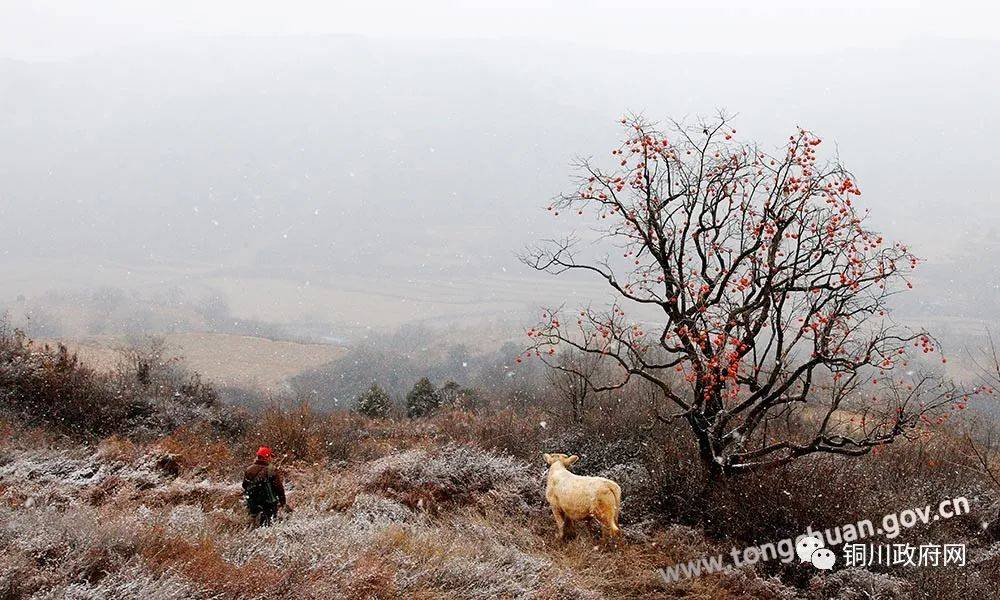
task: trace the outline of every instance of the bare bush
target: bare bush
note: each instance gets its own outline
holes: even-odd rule
[[[165,357],[162,345],[153,340],[148,347],[135,347],[125,351],[114,375],[98,372],[84,365],[62,343],[55,348],[36,345],[20,332],[10,330],[4,321],[0,321],[0,408],[29,423],[44,424],[78,436],[102,437],[114,434],[151,437],[191,423],[210,423],[228,434],[239,433],[244,426],[240,412],[221,407],[213,387],[182,368],[176,359]]]
[[[361,435],[361,423],[365,422],[362,417],[343,411],[335,413],[321,413],[312,408],[310,404],[303,402],[289,411],[273,405],[262,412],[256,419],[257,423],[249,436],[261,443],[271,445],[278,454],[292,460],[301,460],[311,462],[322,462],[346,459],[352,447]]]
[[[364,482],[368,489],[386,494],[409,506],[437,510],[440,506],[469,504],[486,494],[497,495],[511,502],[511,508],[540,504],[540,475],[528,466],[513,459],[466,446],[449,445],[436,451],[412,450],[380,459],[370,466]]]

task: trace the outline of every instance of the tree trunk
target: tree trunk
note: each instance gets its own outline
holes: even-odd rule
[[[714,447],[710,431],[710,422],[702,415],[695,413],[688,416],[688,421],[697,440],[699,449],[699,456],[711,479],[716,480],[720,478],[725,474],[723,466],[718,460],[713,448]]]

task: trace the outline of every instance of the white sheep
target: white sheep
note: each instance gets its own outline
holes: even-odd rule
[[[600,522],[605,536],[612,537],[619,534],[618,520],[621,502],[621,491],[618,484],[606,478],[575,475],[567,469],[580,458],[575,455],[569,456],[562,454],[543,454],[544,459],[549,466],[547,478],[546,497],[551,507],[558,531],[557,539],[564,539],[564,526],[593,517]]]

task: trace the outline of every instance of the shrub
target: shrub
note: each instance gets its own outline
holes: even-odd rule
[[[69,433],[101,436],[124,430],[129,423],[149,413],[151,409],[132,396],[115,390],[109,376],[98,373],[80,364],[76,356],[61,344],[54,350],[46,346],[38,348],[20,332],[11,332],[0,322],[0,404],[29,423],[47,424]]]
[[[427,415],[439,407],[440,403],[440,395],[426,376],[418,380],[406,397],[407,405],[407,416],[411,418],[422,417]]]
[[[546,446],[544,440],[550,436],[545,414],[533,409],[517,410],[508,407],[497,411],[486,411],[475,413],[468,410],[452,409],[443,409],[436,413],[430,420],[440,434],[452,441],[463,444],[474,444],[488,450],[495,450],[535,464],[541,464],[541,454]]]
[[[178,472],[182,469],[194,469],[216,473],[229,472],[237,468],[241,461],[234,455],[232,446],[223,440],[213,439],[210,428],[204,425],[190,427],[182,427],[157,442],[156,447],[170,457],[175,466],[171,469]]]
[[[321,462],[346,459],[363,431],[360,418],[347,412],[327,413],[318,412],[306,401],[291,410],[285,410],[275,405],[267,409],[258,417],[258,424],[247,436],[243,452],[248,457],[260,445],[271,445],[277,454],[294,461]]]
[[[147,348],[137,347],[124,351],[115,373],[98,372],[84,365],[63,345],[38,347],[21,332],[13,331],[0,319],[0,408],[29,424],[45,425],[79,437],[103,437],[114,434],[146,438],[164,434],[179,427],[196,423],[209,423],[232,436],[246,429],[239,412],[221,406],[214,388],[197,374],[184,370],[175,358],[164,358],[162,345],[154,341]]]
[[[466,388],[452,380],[448,380],[442,386],[438,392],[440,400],[440,405],[448,407],[470,409],[478,407],[481,403],[478,391],[473,388]]]
[[[389,396],[377,383],[373,383],[370,388],[361,394],[356,401],[356,410],[361,414],[370,418],[384,418],[388,416],[391,405],[391,400]]]
[[[525,511],[529,505],[540,505],[542,484],[539,471],[517,460],[468,446],[450,444],[434,452],[416,449],[391,455],[375,461],[369,469],[364,481],[365,487],[370,491],[383,493],[409,506],[436,510],[441,506],[470,504],[489,494],[507,502],[510,509],[519,507]]]

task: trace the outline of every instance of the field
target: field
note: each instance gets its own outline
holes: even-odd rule
[[[249,388],[267,392],[281,391],[285,388],[284,383],[288,378],[335,360],[344,354],[346,349],[340,346],[273,340],[258,337],[215,333],[176,333],[162,335],[169,355],[182,358],[188,366],[218,385]],[[69,342],[68,347],[86,363],[98,369],[109,370],[114,368],[120,357],[118,349],[126,345],[124,340],[112,338],[98,338],[80,342]],[[44,339],[40,343],[56,343]]]
[[[89,325],[108,311],[106,306],[90,306],[95,292],[114,290],[117,304],[141,303],[176,322],[205,330],[206,323],[199,311],[204,298],[222,298],[227,308],[226,318],[281,324],[307,322],[324,324],[345,337],[357,338],[372,330],[389,331],[404,325],[423,322],[473,322],[514,315],[520,320],[528,310],[533,314],[540,305],[608,298],[606,290],[596,282],[550,278],[529,272],[512,258],[510,267],[473,277],[440,275],[429,277],[316,273],[257,275],[199,264],[143,267],[105,262],[36,260],[13,263],[0,262],[0,278],[21,293],[21,301],[0,291],[0,305],[6,304],[14,314],[38,308],[64,321],[67,333],[75,337],[85,336]],[[60,281],[59,290],[52,290],[52,281]]]
[[[96,364],[108,364],[113,349],[127,340],[151,333],[164,336],[200,372],[223,385],[258,385],[269,390],[278,388],[283,380],[341,355],[340,346],[358,343],[373,335],[390,335],[402,328],[433,327],[435,344],[463,344],[477,351],[490,351],[511,340],[523,343],[523,330],[536,322],[542,306],[599,306],[609,299],[607,287],[589,278],[539,277],[514,262],[508,269],[469,277],[412,277],[299,274],[253,275],[203,264],[143,267],[107,262],[95,264],[82,258],[74,260],[35,260],[0,264],[0,278],[22,293],[19,297],[0,292],[0,311],[7,309],[14,324],[24,327],[36,337],[69,341]],[[996,321],[928,310],[919,302],[909,308],[914,314],[900,313],[900,323],[933,331],[950,361],[934,366],[960,382],[976,382],[979,369],[971,359],[985,344],[985,331],[999,327]],[[219,354],[245,357],[246,363],[217,360]],[[660,316],[650,311],[633,315],[638,319],[656,319]],[[319,343],[271,344],[268,340],[310,341]],[[60,290],[51,289],[51,281],[60,281]]]

